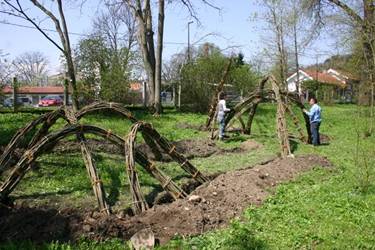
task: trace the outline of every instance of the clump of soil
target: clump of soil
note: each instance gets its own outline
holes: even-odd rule
[[[213,180],[199,187],[191,194],[190,198],[178,200],[169,204],[157,205],[140,215],[130,216],[124,211],[108,216],[103,215],[97,212],[64,210],[60,211],[44,208],[33,208],[17,207],[11,210],[0,210],[0,241],[28,239],[38,242],[43,241],[57,240],[62,241],[70,239],[76,240],[83,236],[95,240],[103,240],[114,237],[129,239],[134,233],[145,228],[151,229],[154,233],[156,238],[163,244],[177,234],[182,235],[197,235],[207,231],[225,226],[233,217],[240,216],[245,208],[252,204],[259,205],[270,195],[270,188],[294,178],[301,172],[306,171],[316,166],[328,167],[332,166],[327,159],[314,155],[308,155],[292,158],[275,160],[249,168],[225,173],[218,176]]]

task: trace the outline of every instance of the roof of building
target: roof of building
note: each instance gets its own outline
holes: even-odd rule
[[[19,87],[17,92],[20,94],[63,94],[64,92],[64,87],[62,86],[46,86],[42,87],[36,86],[21,86],[23,87]],[[13,88],[9,86],[5,86],[2,90],[3,93],[5,94],[9,94],[13,93]]]
[[[359,81],[360,79],[360,78],[356,76],[356,75],[346,71],[342,70],[334,69],[330,68],[327,72],[329,73],[333,73],[335,75],[339,76],[341,78],[348,80]]]
[[[326,72],[320,72],[312,70],[307,70],[303,69],[305,70],[300,70],[300,73],[304,74],[304,75],[312,80],[316,80],[317,81],[325,84],[334,85],[339,87],[344,88],[347,86],[346,81],[332,75]],[[296,73],[293,73],[288,79],[288,80],[292,78],[296,77]]]
[[[315,80],[319,82],[328,84],[335,85],[340,87],[344,87],[346,86],[346,82],[339,79],[327,73],[314,71],[304,70],[307,74]]]

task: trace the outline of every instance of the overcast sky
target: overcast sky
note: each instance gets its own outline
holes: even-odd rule
[[[263,37],[266,32],[265,25],[260,22],[251,21],[250,17],[255,13],[262,15],[262,8],[257,5],[256,1],[246,0],[238,0],[234,1],[222,0],[215,0],[217,6],[221,7],[221,11],[202,5],[197,6],[197,11],[201,24],[194,23],[190,25],[190,43],[198,45],[204,42],[211,42],[217,45],[221,48],[231,48],[224,51],[227,53],[242,51],[245,55],[245,59],[249,61],[262,51],[264,47]],[[42,51],[48,58],[51,65],[50,73],[54,73],[58,71],[60,54],[57,48],[41,35],[37,30],[3,23],[8,22],[15,24],[30,26],[27,22],[8,17],[0,14],[0,48],[4,53],[8,53],[10,60],[23,52],[32,51]],[[165,23],[164,54],[163,56],[166,61],[174,54],[180,52],[187,47],[187,40],[188,34],[187,23],[192,20],[186,10],[179,5],[167,5]],[[65,6],[65,11],[68,23],[68,28],[71,34],[71,42],[74,47],[82,36],[76,34],[84,34],[90,32],[92,25],[92,20],[98,12],[97,0],[89,0],[81,9],[78,5],[72,4]],[[301,63],[305,65],[315,63],[317,54],[320,62],[330,56],[342,52],[333,46],[333,40],[326,36],[313,43],[303,54],[300,59]],[[49,22],[45,21],[41,24],[45,28],[54,28]],[[29,12],[33,15],[43,16],[36,10]],[[53,32],[48,32],[53,36],[57,38]],[[208,34],[216,34],[210,36],[204,37]]]

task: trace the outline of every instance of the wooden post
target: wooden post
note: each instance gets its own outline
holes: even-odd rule
[[[281,151],[281,158],[285,158],[292,155],[289,140],[289,134],[287,129],[287,125],[285,115],[285,99],[284,101],[281,95],[280,87],[274,78],[272,78],[272,86],[275,96],[275,98],[277,102],[277,111],[276,120],[277,132],[279,140]]]
[[[207,129],[210,128],[212,122],[215,118],[217,110],[218,100],[218,96],[221,91],[223,91],[224,85],[225,82],[229,72],[230,67],[232,63],[233,58],[230,58],[228,63],[226,67],[223,75],[221,80],[216,89],[212,99],[211,102],[207,120],[206,123],[206,127]]]
[[[260,101],[258,102],[254,102],[251,106],[250,110],[249,111],[248,119],[246,125],[244,133],[250,135],[251,133],[252,124],[254,116],[255,116],[258,105]],[[259,100],[261,100],[260,98]]]
[[[14,77],[13,80],[13,112],[17,112],[18,107],[17,98],[18,94],[17,96],[18,86],[18,82],[16,77]]]
[[[180,81],[178,88],[178,109],[181,110],[181,83]]]
[[[143,106],[146,107],[147,107],[147,100],[148,102],[147,98],[148,100],[147,89],[147,82],[145,81],[141,82],[143,83],[143,88],[142,92],[143,100]]]
[[[92,184],[93,191],[98,203],[100,211],[108,215],[111,213],[110,208],[106,200],[106,198],[103,184],[101,180],[95,163],[85,137],[81,130],[76,133],[76,137],[80,145],[81,151],[82,156],[89,176]],[[77,120],[76,112],[69,108],[66,108],[65,111],[66,117],[70,124],[78,125],[78,118]]]

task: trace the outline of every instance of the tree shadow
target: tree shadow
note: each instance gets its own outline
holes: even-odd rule
[[[76,188],[69,190],[61,190],[54,192],[35,193],[28,194],[12,195],[12,198],[17,199],[28,199],[33,198],[33,199],[37,198],[53,196],[60,195],[65,195],[73,193],[79,191],[84,191],[88,192],[92,190],[91,189],[90,187],[84,187],[80,188]]]
[[[292,139],[289,139],[290,146],[291,150],[292,153],[296,151],[297,151],[299,144],[296,140]]]
[[[120,191],[119,191],[121,187],[120,171],[119,169],[109,168],[107,170],[108,174],[109,172],[110,180],[109,189],[108,193],[109,193],[107,198],[109,205],[113,206],[119,199]]]

